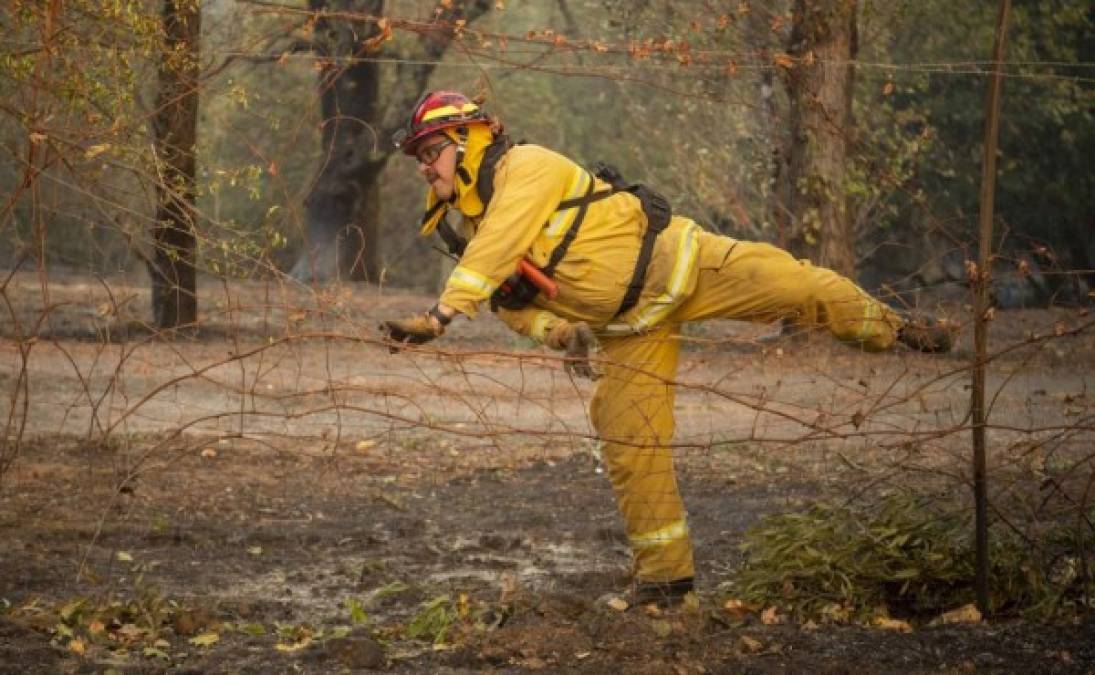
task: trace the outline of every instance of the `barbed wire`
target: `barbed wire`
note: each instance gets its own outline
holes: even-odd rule
[[[523,34],[517,34],[483,30],[462,24],[450,25],[442,22],[416,20],[392,16],[378,16],[358,13],[302,10],[260,0],[246,0],[250,4],[277,13],[301,17],[305,23],[313,23],[321,18],[363,23],[421,34],[446,34],[469,49],[478,41],[481,54],[485,56],[485,46],[499,44],[495,54],[513,49],[510,45],[538,46],[556,54],[580,52],[600,57],[627,56],[631,63],[641,63],[650,59],[669,59],[677,62],[676,67],[684,69],[699,66],[707,68],[783,69],[802,63],[803,58],[779,53],[760,58],[761,53],[758,49],[747,50],[694,49],[687,40],[675,40],[671,37],[632,39],[625,44],[593,39],[573,38],[553,29],[528,30]],[[851,65],[897,72],[905,71],[983,76],[991,74],[991,70],[978,66],[992,66],[992,61],[969,59],[903,63],[854,60],[823,60],[810,54],[809,62],[827,63],[839,67]],[[1077,62],[1024,60],[1004,63],[1008,66],[1072,67],[1095,68],[1095,62]],[[1065,75],[1022,74],[1007,72],[1004,76],[1072,80],[1084,83],[1095,82],[1095,78],[1076,78]],[[440,61],[429,65],[448,66]],[[776,57],[782,59],[784,65],[775,62]],[[750,64],[749,59],[758,59]]]
[[[635,58],[620,52],[609,53],[610,56],[625,56],[624,62],[639,67],[655,67],[655,62],[664,58],[673,62],[664,64],[658,63],[656,67],[682,70],[697,69],[725,68],[732,59],[738,68],[745,70],[754,69],[776,70],[788,68],[774,63],[771,58],[761,59],[755,50],[737,52],[728,50],[708,50],[703,53],[728,59],[720,63],[704,62],[682,64],[673,57],[658,53],[642,58]],[[829,59],[816,57],[813,62],[844,66],[849,65],[899,71],[910,70],[917,72],[923,69],[960,74],[991,74],[992,61],[972,59],[896,62],[872,61],[861,59]],[[206,47],[202,53],[206,55],[261,59],[322,59],[353,64],[367,62],[420,65],[451,65],[451,59],[433,60],[402,59],[395,57],[334,57],[298,52],[245,51],[219,47],[211,49]],[[1095,61],[1025,60],[1006,60],[1002,65],[1006,68],[1016,67],[1077,68],[1086,69],[1095,68]],[[527,48],[515,47],[493,50],[498,54],[539,56],[545,54],[563,57],[569,54],[569,50],[562,50],[553,45],[531,42]],[[5,40],[3,51],[17,57],[39,52],[44,48],[43,43],[17,40]],[[114,48],[120,51],[131,51],[133,46],[120,45]],[[478,53],[490,53],[480,45]],[[976,68],[977,70],[952,70],[957,68]],[[595,54],[605,54],[594,49]],[[25,52],[15,53],[18,48]],[[111,45],[101,45],[105,49]]]
[[[169,451],[175,438],[240,438],[292,446],[305,438],[335,452],[340,442],[389,435],[402,455],[422,454],[418,448],[398,444],[416,435],[453,437],[470,446],[513,453],[515,444],[534,442],[576,453],[597,443],[585,410],[591,387],[561,374],[562,357],[525,348],[499,348],[497,334],[444,349],[420,348],[392,357],[374,327],[380,312],[419,307],[421,296],[383,305],[382,291],[343,298],[338,290],[310,287],[280,272],[268,258],[238,250],[232,254],[270,275],[267,281],[238,281],[219,275],[225,308],[205,309],[197,324],[181,331],[158,331],[121,297],[144,296],[145,290],[118,280],[102,280],[103,294],[50,279],[43,254],[33,272],[12,271],[0,286],[5,312],[4,339],[18,375],[5,381],[8,406],[7,432],[0,455],[0,479],[11,449],[32,434],[71,434],[74,426],[90,444],[152,430],[169,438],[135,443],[118,475],[121,483],[149,467],[149,459]],[[686,354],[697,375],[670,380],[693,417],[679,424],[678,440],[665,444],[688,458],[715,456],[723,445],[736,443],[806,453],[831,453],[864,471],[862,491],[913,472],[945,474],[950,488],[963,489],[963,436],[970,428],[962,383],[970,367],[963,354],[938,363],[907,354],[843,359],[813,344],[773,346],[747,335],[702,341],[704,352]],[[1057,310],[1041,317],[1040,336],[1023,337],[1014,328],[988,359],[1004,373],[992,395],[989,428],[1000,435],[1004,461],[1021,468],[1031,446],[1057,445],[1061,463],[1030,471],[1034,481],[1045,475],[1066,484],[1065,493],[1087,507],[1084,469],[1092,460],[1090,437],[1095,428],[1084,366],[1046,352],[1058,347],[1084,354],[1094,324],[1078,311]],[[695,68],[643,59],[614,67],[515,63],[515,57],[539,53],[479,49],[464,41],[466,62],[369,57],[321,61],[338,66],[364,62],[553,72],[624,78],[637,71]],[[100,194],[77,181],[10,153],[34,180],[80,195],[149,227],[155,219],[119,195]],[[1044,366],[1071,400],[1055,399],[1020,380]],[[865,64],[873,68],[976,67],[977,61],[948,64]],[[213,50],[213,58],[283,58],[255,51]],[[30,208],[43,221],[56,207],[36,195]],[[73,153],[81,149],[78,139],[50,136],[45,140]],[[154,170],[114,163],[148,181],[162,180]],[[746,61],[739,69],[773,70],[784,66]],[[809,371],[820,382],[809,387],[791,374]],[[285,294],[275,302],[260,299],[272,286]],[[733,346],[751,350],[745,355],[718,351]],[[204,223],[216,222],[211,213],[194,212]],[[49,361],[50,349],[62,355],[60,364]],[[286,56],[321,63],[316,55]],[[945,74],[986,75],[980,70]]]
[[[516,62],[511,58],[515,52],[491,52],[467,50],[476,56],[495,63],[465,62],[448,59],[434,60],[377,56],[331,57],[305,53],[269,54],[223,49],[206,51],[214,56],[267,61],[286,60],[316,62],[338,67],[366,63],[502,70],[530,70],[561,75],[581,75],[625,80],[624,74],[629,70],[686,72],[692,70],[726,72],[728,67],[736,71],[779,72],[787,71],[786,67],[771,63],[696,64],[685,66],[670,64],[657,64],[647,61],[632,61],[623,66],[586,65],[582,64],[548,65]],[[837,66],[852,66],[896,73],[923,73],[945,75],[966,75],[985,77],[993,74],[991,70],[973,67],[979,63],[968,61],[940,62],[923,62],[903,64],[854,60],[826,60],[817,59],[817,63],[827,63]],[[1076,76],[1050,73],[1032,73],[1005,71],[1003,77],[1012,79],[1058,81],[1063,81],[1087,84],[1095,83],[1095,77]],[[1095,67],[1094,62],[1083,67]]]

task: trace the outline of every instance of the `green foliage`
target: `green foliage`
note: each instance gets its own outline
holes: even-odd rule
[[[446,594],[437,597],[423,604],[420,610],[410,621],[407,626],[406,634],[409,638],[427,640],[435,644],[444,644],[450,630],[460,617],[450,595]]]
[[[377,600],[387,597],[397,595],[410,589],[410,586],[404,582],[398,580],[389,583],[373,591],[371,595],[372,599]]]
[[[238,277],[261,275],[288,264],[302,245],[304,228],[301,204],[322,158],[316,109],[316,72],[304,54],[299,58],[235,65],[223,75],[207,82],[200,102],[198,162],[198,207],[202,217],[200,259],[215,273]],[[284,31],[285,18],[254,13],[244,6],[224,4],[206,9],[208,30],[203,31],[202,50],[218,54],[231,45],[271,44],[278,31]],[[307,34],[298,29],[293,37],[303,37]]]
[[[151,99],[150,82],[155,82],[155,57],[162,36],[157,12],[143,0],[78,1],[59,3],[16,1],[0,5],[0,24],[5,34],[0,43],[0,88],[6,95],[0,114],[0,182],[15,198],[10,234],[4,234],[13,245],[4,254],[14,254],[28,244],[35,224],[43,225],[47,252],[73,262],[118,259],[102,249],[108,246],[127,255],[116,243],[140,236],[140,228],[133,223],[134,216],[140,218],[150,203],[139,187],[142,176],[151,175],[139,101]],[[36,188],[36,199],[29,199],[32,183]],[[37,173],[29,173],[31,164],[37,164]]]
[[[361,602],[356,598],[347,598],[344,602],[345,606],[348,611],[351,625],[358,625],[364,623],[368,620],[368,616]]]
[[[1007,249],[1029,249],[1044,243],[1057,251],[1054,257],[1039,262],[1090,270],[1095,250],[1095,234],[1090,225],[1090,208],[1075,196],[1095,191],[1095,174],[1089,160],[1095,149],[1095,89],[1083,65],[1095,58],[1090,35],[1095,26],[1095,11],[1090,3],[1079,0],[1040,0],[1015,4],[1008,35],[999,148],[996,214],[1008,231]],[[866,95],[885,101],[909,140],[919,137],[932,139],[894,172],[911,186],[910,198],[894,195],[903,215],[892,220],[904,226],[915,224],[921,211],[915,202],[922,195],[930,196],[930,224],[945,223],[955,239],[973,240],[980,184],[987,61],[991,49],[996,3],[959,5],[935,1],[901,4],[864,60],[924,65],[891,70],[859,69]],[[879,161],[886,147],[866,147],[863,152]],[[894,85],[890,96],[879,96],[887,81]],[[872,128],[861,120],[860,130]]]
[[[761,605],[777,605],[801,619],[840,620],[866,620],[880,613],[915,618],[929,618],[974,600],[974,557],[971,539],[973,528],[968,515],[942,511],[926,501],[893,495],[876,504],[854,508],[818,503],[803,511],[773,515],[748,531],[743,547],[748,560],[726,590],[739,599]],[[1027,612],[1046,617],[1061,608],[1064,597],[1080,595],[1078,575],[1065,575],[1043,566],[1026,543],[999,529],[992,534],[990,585],[994,610]],[[1053,541],[1062,557],[1078,568],[1077,551],[1084,551],[1062,525]]]
[[[10,612],[13,617],[51,635],[51,643],[82,655],[89,645],[95,645],[121,653],[139,648],[147,656],[166,658],[161,649],[170,646],[163,636],[170,634],[169,626],[174,623],[176,628],[186,621],[195,629],[207,628],[207,624],[194,618],[206,616],[203,612],[190,610],[167,598],[158,589],[138,584],[130,598],[114,598],[74,597],[51,606],[32,601],[24,605],[11,608]]]
[[[495,630],[513,610],[505,604],[481,602],[471,599],[467,593],[458,593],[455,598],[449,594],[443,594],[423,603],[402,631],[404,636],[411,639],[426,640],[436,645],[458,642],[472,633]]]
[[[858,118],[857,143],[849,157],[843,191],[850,199],[849,216],[853,234],[858,241],[865,242],[880,229],[888,229],[907,218],[906,210],[910,204],[924,199],[924,193],[915,180],[934,145],[935,133],[926,123],[923,113],[915,108],[895,108],[887,92],[887,81],[876,92],[861,88],[854,104],[854,115]]]

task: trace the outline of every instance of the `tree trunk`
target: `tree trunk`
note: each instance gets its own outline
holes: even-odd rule
[[[313,281],[328,281],[333,279],[378,280],[379,270],[377,200],[368,198],[375,190],[380,170],[387,157],[386,139],[377,137],[380,68],[377,62],[356,60],[369,52],[367,42],[379,33],[376,23],[352,22],[322,14],[315,24],[313,49],[321,59],[319,90],[321,100],[323,162],[311,191],[305,202],[307,218],[306,248],[293,270],[294,277]],[[309,6],[313,10],[378,16],[383,8],[383,0],[310,0]]]
[[[787,75],[790,110],[791,138],[788,167],[791,190],[789,209],[792,221],[791,248],[795,254],[848,276],[854,276],[855,250],[849,224],[846,192],[844,188],[845,164],[852,127],[851,108],[854,73],[853,61],[857,51],[857,0],[795,0],[790,52],[797,60]]]
[[[174,328],[197,322],[195,196],[195,157],[198,102],[200,3],[193,0],[164,0],[162,15],[165,40],[159,68],[159,86],[154,123],[157,181],[155,187],[157,198],[156,223],[153,227],[153,249],[149,262],[152,290],[152,306],[155,324],[161,328]]]
[[[411,54],[400,54],[406,62],[394,64],[394,77],[386,77],[381,101],[381,64],[360,59],[379,51],[385,40],[376,21],[368,18],[382,16],[385,4],[383,0],[309,0],[309,6],[319,17],[315,24],[312,48],[321,58],[323,66],[319,83],[323,121],[323,162],[305,204],[307,219],[306,245],[290,273],[300,280],[322,282],[336,279],[378,281],[381,273],[381,243],[379,239],[379,181],[381,172],[393,150],[390,139],[395,130],[404,122],[416,100],[420,97],[435,66],[452,39],[452,25],[458,18],[469,22],[488,11],[492,3],[487,0],[458,3],[436,15],[437,30],[421,32]],[[339,12],[335,18],[323,12]]]

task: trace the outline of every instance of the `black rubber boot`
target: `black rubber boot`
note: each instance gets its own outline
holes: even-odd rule
[[[957,329],[955,325],[947,321],[928,316],[914,316],[905,318],[905,322],[899,330],[897,340],[915,350],[927,353],[948,353],[953,347]]]
[[[664,582],[646,582],[640,581],[636,582],[632,595],[632,605],[640,607],[654,604],[661,608],[667,608],[679,605],[683,602],[685,596],[694,591],[694,582],[693,577]]]

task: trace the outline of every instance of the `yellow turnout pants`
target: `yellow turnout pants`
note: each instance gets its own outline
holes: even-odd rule
[[[637,579],[660,583],[694,576],[692,549],[683,504],[679,494],[670,446],[674,430],[674,385],[680,348],[678,329],[681,322],[717,318],[770,322],[788,318],[801,327],[826,329],[839,339],[874,352],[892,347],[901,321],[893,311],[858,288],[853,282],[831,271],[794,258],[786,252],[769,244],[740,242],[707,233],[701,234],[698,277],[694,293],[675,310],[668,320],[645,334],[601,338],[605,366],[591,405],[591,419],[601,439],[603,455],[633,551]]]
[[[635,560],[637,577],[646,581],[669,581],[691,576],[693,568],[692,549],[669,446],[674,430],[674,388],[672,381],[676,374],[679,351],[675,325],[663,324],[648,333],[601,340],[605,361],[604,376],[600,379],[591,404],[591,418],[602,442],[602,454],[624,521]]]

